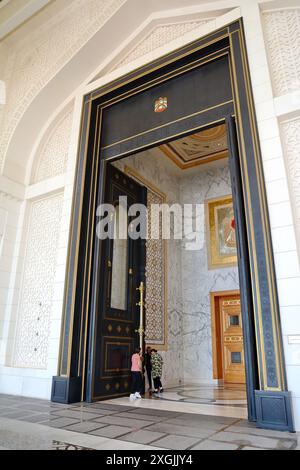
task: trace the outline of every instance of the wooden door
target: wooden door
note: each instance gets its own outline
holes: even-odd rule
[[[141,282],[145,282],[145,241],[140,238],[138,239],[118,237],[119,229],[118,225],[121,218],[126,220],[125,227],[126,233],[130,232],[135,217],[128,216],[128,210],[133,204],[144,203],[146,196],[146,189],[111,165],[107,164],[106,173],[105,203],[113,204],[115,208],[113,227],[114,239],[107,238],[102,243],[102,253],[100,269],[101,275],[101,281],[98,287],[100,300],[96,328],[95,366],[93,373],[92,400],[100,400],[129,394],[131,378],[131,356],[135,349],[140,343],[139,329],[140,321],[140,308],[137,304],[140,299],[138,289]],[[127,207],[118,206],[119,197],[127,197]]]
[[[225,384],[228,383],[245,384],[246,379],[245,376],[244,348],[243,341],[242,318],[240,296],[236,294],[235,296],[221,297],[219,302],[220,310],[221,341],[223,372],[223,379]]]

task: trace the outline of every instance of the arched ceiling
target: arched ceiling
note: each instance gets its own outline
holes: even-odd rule
[[[49,4],[52,0],[17,0],[19,1],[11,0],[0,0],[0,40],[2,39],[20,26],[43,8]]]
[[[200,20],[206,17],[212,16],[211,10],[219,15],[229,10],[220,10],[225,5],[223,1],[216,2],[212,0],[152,0],[128,0],[122,2],[120,7],[108,19],[96,33],[80,46],[77,52],[52,75],[36,94],[26,108],[20,112],[20,118],[15,127],[13,134],[10,138],[5,157],[4,170],[5,175],[21,183],[25,183],[26,166],[37,136],[50,118],[63,103],[74,96],[75,91],[84,84],[89,82],[93,76],[99,74],[101,69],[105,72],[107,67],[111,69],[113,64],[117,63],[133,48],[135,43],[139,44],[143,36],[148,35],[150,30],[158,24],[187,21],[187,18]],[[32,19],[33,24],[37,25],[39,16],[46,22],[48,8],[54,11],[60,3],[56,0]],[[11,42],[14,35],[18,42],[22,41],[22,34],[29,34],[30,26],[30,20],[8,38]],[[55,17],[52,12],[49,21],[53,22]],[[144,32],[140,25],[148,25]],[[64,47],[64,43],[56,46]],[[65,0],[59,1],[65,5]],[[126,44],[126,50],[121,46]],[[77,33],[75,28],[73,34]],[[137,30],[138,34],[134,34]]]

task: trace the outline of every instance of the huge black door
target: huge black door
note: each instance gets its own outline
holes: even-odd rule
[[[134,209],[135,216],[127,212],[135,204],[142,204],[146,199],[146,189],[113,166],[109,164],[106,166],[105,179],[106,183],[105,187],[104,202],[114,206],[114,211],[109,213],[103,208],[102,213],[111,223],[107,225],[110,236],[106,239],[101,241],[101,251],[100,264],[95,268],[100,270],[99,277],[97,314],[94,339],[95,343],[92,374],[91,400],[97,400],[125,395],[130,392],[130,376],[131,356],[134,349],[140,345],[141,340],[140,333],[141,315],[139,286],[145,285],[145,240],[137,235],[141,228],[138,222],[145,215]],[[131,237],[135,229],[135,237]]]

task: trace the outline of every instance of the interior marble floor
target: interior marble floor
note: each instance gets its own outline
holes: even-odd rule
[[[147,392],[142,400],[131,402],[129,406],[141,408],[146,408],[161,410],[167,409],[176,412],[193,413],[214,416],[218,416],[247,419],[247,402],[245,386],[239,385],[223,385],[211,384],[191,385],[189,384],[165,389],[159,398],[154,397],[151,393]],[[128,406],[128,401],[126,397],[112,400],[108,403],[117,403]]]
[[[62,405],[42,400],[20,397],[0,395],[0,449],[69,450],[154,450],[164,449],[187,450],[211,450],[300,449],[300,435],[281,432],[257,429],[255,425],[237,417],[210,415],[196,411],[194,407],[206,405],[191,403],[182,403],[165,400],[142,399],[131,404],[127,397],[121,404],[119,400],[106,401],[90,404],[84,403]],[[174,405],[181,406],[181,411],[174,411]]]
[[[218,406],[228,406],[246,408],[247,406],[247,399],[245,386],[237,384],[220,385],[208,384],[199,385],[184,385],[168,389],[161,395],[161,399],[188,403],[211,404]]]

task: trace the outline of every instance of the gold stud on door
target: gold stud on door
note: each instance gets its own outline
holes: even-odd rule
[[[144,295],[145,289],[144,282],[141,282],[139,286],[136,290],[139,291],[140,297],[139,301],[136,305],[139,307],[140,311],[140,320],[139,329],[135,330],[136,333],[139,333],[139,345],[142,351],[143,350],[144,334],[144,305],[145,307],[144,299]]]

